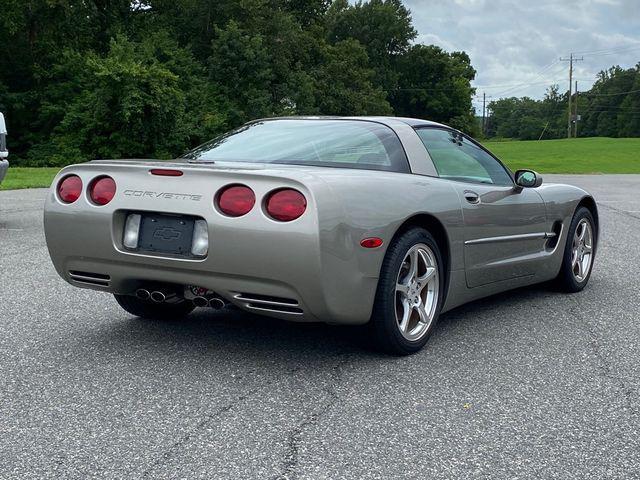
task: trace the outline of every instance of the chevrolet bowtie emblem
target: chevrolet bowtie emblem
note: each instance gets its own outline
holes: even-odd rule
[[[164,227],[157,229],[154,233],[154,238],[161,239],[167,241],[176,240],[180,238],[182,234],[182,232],[178,230],[174,229],[170,227]]]

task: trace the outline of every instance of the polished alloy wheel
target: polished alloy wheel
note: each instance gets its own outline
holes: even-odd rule
[[[395,308],[397,325],[402,335],[410,341],[417,341],[427,333],[435,315],[438,301],[439,287],[439,276],[436,256],[429,246],[422,244],[416,244],[408,251],[401,265],[396,282],[395,297]]]
[[[571,261],[572,271],[576,281],[581,282],[585,280],[590,272],[593,256],[593,231],[590,222],[584,217],[579,223],[575,231],[572,246],[572,256]]]

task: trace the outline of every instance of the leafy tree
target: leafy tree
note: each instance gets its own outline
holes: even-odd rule
[[[0,106],[8,119],[13,162],[37,165],[58,165],[100,157],[171,157],[213,136],[256,117],[303,114],[325,115],[410,114],[445,122],[473,132],[470,83],[475,73],[466,54],[412,44],[416,35],[409,12],[400,0],[361,0],[356,3],[339,0],[4,0],[0,20],[0,44],[11,46],[10,53],[0,56]]]
[[[201,140],[206,130],[215,131],[218,124],[226,120],[216,112],[214,105],[205,105],[211,110],[187,112],[187,105],[206,92],[206,83],[196,81],[190,76],[198,73],[199,66],[190,60],[189,54],[163,36],[151,37],[143,43],[133,43],[121,35],[111,41],[110,50],[103,57],[93,52],[85,56],[68,51],[54,73],[71,72],[70,78],[47,91],[43,112],[57,123],[47,141],[32,148],[31,157],[35,164],[39,158],[49,158],[47,163],[60,165],[89,158],[132,158],[149,156],[166,158],[187,148],[192,137]],[[60,109],[60,98],[72,93],[73,101]],[[209,92],[209,98],[215,98],[215,92]],[[191,105],[203,109],[203,105]],[[190,118],[197,118],[200,122],[195,122]]]
[[[640,137],[640,62],[635,66],[635,79],[628,93],[620,104],[618,116],[617,120],[618,134],[623,137]]]
[[[601,71],[591,90],[582,95],[589,101],[582,117],[582,132],[586,135],[613,136],[619,136],[618,119],[625,96],[619,93],[632,90],[637,71],[633,69],[624,70],[617,65],[605,71]]]
[[[227,100],[227,105],[230,110],[230,120],[232,124],[241,124],[253,118],[267,117],[275,113],[271,109],[272,105],[271,88],[274,78],[274,73],[271,67],[270,55],[263,36],[259,34],[252,34],[241,29],[236,22],[231,22],[224,28],[217,28],[209,63],[210,80],[220,86],[221,92]]]
[[[379,87],[374,87],[372,80],[374,73],[368,66],[368,59],[366,51],[358,41],[352,39],[340,42],[332,46],[326,45],[322,54],[322,63],[316,66],[313,78],[315,104],[314,113],[320,113],[330,115],[387,115],[392,113],[391,105],[387,102],[385,92]]]
[[[475,71],[471,66],[469,58],[466,54],[460,52],[448,53],[436,46],[414,45],[399,61],[399,88],[391,93],[391,102],[397,114],[403,116],[426,118],[436,121],[448,123],[455,127],[472,133],[476,126],[472,110],[471,97],[475,90],[469,85],[475,76]]]
[[[354,39],[360,42],[365,48],[375,72],[375,83],[388,92],[397,88],[398,74],[395,69],[397,59],[409,50],[411,42],[418,35],[413,26],[409,10],[403,4],[401,0],[371,0],[367,2],[360,0],[351,6],[347,0],[335,0],[327,14],[328,36],[331,42],[337,42],[349,39]]]
[[[640,63],[633,68],[625,69],[615,66],[599,73],[596,81],[591,89],[578,95],[578,113],[582,116],[578,126],[579,136],[640,136],[640,69]],[[490,117],[489,128],[489,136],[502,136],[521,139],[530,139],[539,138],[534,133],[537,125],[541,125],[544,132],[544,138],[565,138],[567,133],[568,92],[560,93],[558,87],[554,85],[549,88],[543,100],[535,100],[524,98],[511,98],[494,101],[489,104]],[[574,94],[573,101],[577,100]]]

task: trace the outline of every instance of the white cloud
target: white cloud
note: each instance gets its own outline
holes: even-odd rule
[[[464,50],[470,55],[472,63],[478,72],[475,84],[479,87],[478,92],[486,91],[487,95],[500,96],[505,95],[542,97],[548,85],[558,82],[564,90],[568,84],[568,64],[557,60],[574,52],[583,52],[584,61],[576,64],[575,74],[581,90],[589,88],[598,72],[616,63],[627,68],[640,62],[640,0],[569,0],[559,1],[547,0],[527,1],[493,0],[404,0],[412,12],[414,24],[419,34],[417,41],[421,43],[433,43],[449,51]]]

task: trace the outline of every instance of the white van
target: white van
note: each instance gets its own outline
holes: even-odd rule
[[[9,153],[7,149],[6,142],[6,137],[7,133],[6,126],[3,114],[0,112],[0,183],[3,180],[7,172],[9,166],[9,162],[6,159]]]

